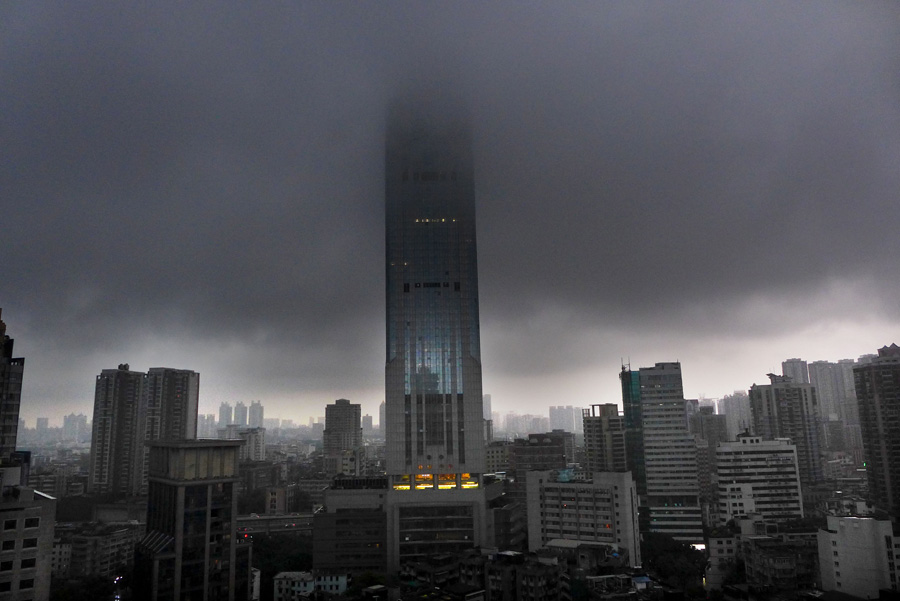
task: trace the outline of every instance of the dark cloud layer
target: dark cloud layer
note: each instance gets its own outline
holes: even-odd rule
[[[413,83],[443,84],[468,98],[475,129],[486,388],[498,398],[540,411],[547,403],[591,401],[592,370],[613,379],[620,357],[644,363],[679,358],[696,373],[714,368],[731,379],[708,383],[711,393],[744,387],[762,370],[809,347],[846,356],[870,351],[900,331],[897,298],[900,208],[900,11],[894,3],[839,4],[713,3],[662,4],[354,4],[232,5],[9,4],[0,9],[0,192],[3,258],[0,262],[0,307],[28,367],[28,415],[89,408],[93,375],[121,361],[194,368],[202,371],[204,403],[262,397],[286,416],[320,414],[322,403],[351,394],[372,405],[380,399],[383,346],[383,126],[386,101]]]

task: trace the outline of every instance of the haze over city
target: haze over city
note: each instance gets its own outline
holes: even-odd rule
[[[384,395],[384,136],[386,104],[413,84],[443,85],[466,98],[474,132],[484,386],[496,410],[545,413],[547,406],[620,402],[619,366],[681,361],[686,397],[718,397],[766,380],[789,357],[833,360],[856,357],[900,339],[898,240],[900,172],[900,8],[893,3],[709,4],[313,4],[266,6],[123,5],[9,4],[0,8],[0,199],[3,259],[0,263],[0,308],[26,364],[21,413],[26,420],[92,410],[94,376],[125,361],[138,371],[161,365],[200,372],[200,412],[212,414],[219,403],[262,399],[268,415],[303,420],[337,398],[349,398],[374,415]]]

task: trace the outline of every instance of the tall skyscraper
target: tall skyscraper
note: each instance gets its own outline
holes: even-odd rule
[[[236,404],[234,408],[234,414],[233,423],[241,427],[246,427],[248,424],[248,407],[244,403],[239,401]]]
[[[560,429],[569,432],[576,432],[576,416],[575,407],[571,406],[551,406],[549,409],[549,425],[551,429]]]
[[[794,382],[790,377],[773,374],[768,374],[770,385],[753,385],[749,392],[750,403],[754,426],[753,433],[768,441],[778,438],[788,438],[796,445],[801,483],[805,486],[821,481],[824,476],[820,452],[818,403],[815,389],[811,384]]]
[[[252,401],[249,408],[248,425],[253,428],[264,427],[264,407],[258,399],[257,401]]]
[[[724,397],[718,401],[718,408],[719,414],[724,414],[726,422],[726,431],[728,440],[735,440],[738,435],[743,432],[748,431],[752,428],[752,416],[750,410],[750,404],[749,397],[746,391],[736,391],[732,394]]]
[[[900,518],[900,448],[896,445],[900,437],[900,347],[893,343],[878,350],[878,357],[853,368],[868,481],[870,499],[877,507],[890,512],[893,518]]]
[[[389,114],[386,144],[385,200],[386,210],[386,469],[389,479],[388,534],[388,566],[393,569],[403,561],[436,551],[453,552],[486,542],[484,528],[485,511],[482,477],[485,465],[483,418],[472,140],[465,113],[454,102],[432,99],[394,104]],[[424,525],[453,522],[453,528],[422,530]]]
[[[92,422],[92,440],[88,489],[92,494],[112,494],[118,496],[130,496],[139,494],[142,486],[143,468],[143,441],[139,435],[140,430],[143,388],[146,374],[130,370],[129,364],[120,364],[117,369],[104,369],[96,379],[94,406]]]
[[[218,427],[223,428],[226,426],[234,423],[233,418],[233,409],[231,405],[225,401],[220,404],[219,412]]]
[[[853,375],[854,362],[850,360],[842,360],[836,363],[825,361],[815,361],[809,364],[809,381],[816,389],[820,416],[822,420],[840,420],[848,424],[858,424],[858,413],[856,409],[856,399]]]
[[[642,527],[647,530],[669,534],[679,540],[694,543],[703,541],[702,514],[700,506],[696,442],[689,430],[686,403],[684,399],[680,363],[673,362],[633,371],[623,366],[620,376],[622,386],[626,428],[626,442],[629,467],[633,472],[642,508]]]
[[[53,547],[56,499],[25,485],[30,466],[30,453],[15,451],[25,359],[13,357],[14,340],[6,334],[6,324],[0,319],[0,512],[3,524],[0,533],[0,549],[2,556],[0,563],[0,599],[47,601],[50,595],[51,562]]]
[[[146,494],[149,451],[145,445],[147,441],[193,439],[197,437],[199,390],[199,374],[195,371],[157,367],[146,373],[131,371],[128,364],[121,364],[118,369],[103,370],[96,381],[92,439],[91,468],[88,486],[92,493],[125,496]]]
[[[807,362],[799,358],[792,358],[782,362],[782,374],[791,378],[793,382],[810,384],[810,379],[809,368]]]
[[[25,358],[13,356],[14,340],[6,334],[6,324],[0,319],[0,460],[10,457],[16,447],[22,384],[24,371]]]
[[[88,435],[87,424],[87,417],[81,413],[77,414],[72,413],[63,417],[63,436],[65,440],[80,442],[87,440]]]
[[[613,403],[595,405],[583,410],[583,420],[584,442],[588,474],[611,471],[624,471],[628,470],[626,458],[626,433],[624,416],[619,413],[618,406]]]
[[[337,399],[335,403],[326,406],[325,427],[323,434],[323,450],[326,472],[331,474],[346,473],[359,474],[360,455],[362,451],[361,405],[352,403],[346,399]],[[352,469],[345,471],[343,463],[344,455],[348,455],[351,460]]]
[[[143,601],[202,599],[213,601],[243,601],[251,598],[250,559],[250,546],[241,544],[236,531],[239,440],[190,440],[157,442],[151,444],[146,533],[136,551],[134,598]]]

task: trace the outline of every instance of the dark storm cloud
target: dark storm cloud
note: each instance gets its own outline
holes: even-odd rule
[[[827,320],[853,307],[898,319],[896,304],[900,173],[900,30],[896,5],[687,3],[598,5],[304,4],[282,6],[7,5],[0,20],[0,121],[4,259],[0,270],[5,320],[28,356],[31,396],[61,401],[90,394],[92,375],[133,355],[155,364],[203,365],[204,390],[232,389],[237,397],[337,397],[345,390],[368,390],[377,399],[383,355],[383,120],[386,101],[414,82],[444,83],[467,97],[474,118],[485,362],[509,377],[590,365],[594,330],[617,342],[597,353],[628,355],[626,331],[636,339],[699,337],[710,343],[785,327],[807,302],[819,311],[802,318]],[[830,290],[855,287],[858,295],[831,301]],[[84,381],[77,394],[58,382]]]

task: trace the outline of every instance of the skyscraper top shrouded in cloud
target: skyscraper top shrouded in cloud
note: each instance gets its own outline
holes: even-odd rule
[[[387,473],[393,475],[482,473],[484,465],[482,430],[482,388],[475,225],[474,176],[471,135],[465,113],[456,102],[426,98],[422,103],[397,102],[390,109],[386,150],[387,363],[386,368]]]
[[[387,519],[389,569],[396,569],[402,562],[436,552],[452,553],[486,543],[485,497],[481,476],[484,471],[483,406],[476,249],[474,177],[472,139],[467,117],[460,104],[445,99],[418,97],[394,104],[389,111],[385,159],[386,249],[386,470],[389,480]]]

